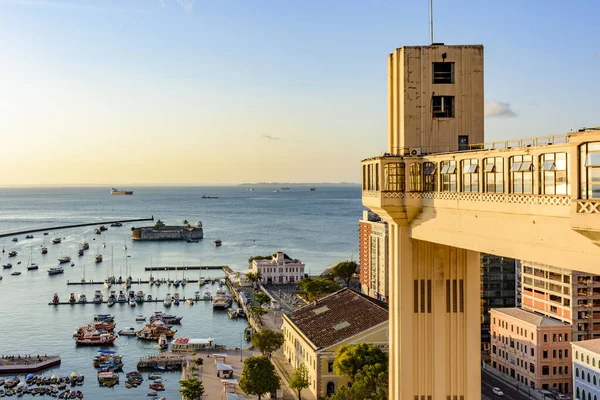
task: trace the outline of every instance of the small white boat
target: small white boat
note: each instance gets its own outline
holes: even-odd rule
[[[59,258],[58,259],[59,263],[67,263],[71,261],[71,257],[69,256],[64,256]]]
[[[144,298],[145,296],[143,291],[141,290],[140,290],[136,293],[135,297],[135,301],[139,303],[140,303],[144,302]]]
[[[62,238],[54,238],[53,240],[52,238],[52,243],[54,244],[58,244],[62,242]]]
[[[51,275],[59,274],[64,273],[64,268],[62,267],[53,267],[48,269],[48,274]]]
[[[47,247],[42,247],[40,251],[42,255],[43,254],[47,254],[48,252],[48,251]]]
[[[136,301],[132,298],[129,299],[129,304],[131,307],[135,307],[136,305]]]
[[[101,254],[97,254],[96,256],[95,254],[94,261],[96,263],[98,263],[103,261],[103,256]]]
[[[136,315],[135,321],[140,322],[144,322],[146,321],[146,317],[142,315],[138,315],[137,317]]]
[[[16,276],[21,275],[21,272],[19,271],[15,271],[11,273],[11,275]]]
[[[171,305],[171,296],[168,292],[163,301],[163,305],[166,307],[170,307]]]
[[[200,277],[198,281],[198,285],[199,287],[205,284],[206,282],[204,277]]]
[[[80,294],[78,297],[78,302],[81,303],[87,303],[87,299],[85,294]]]
[[[84,241],[80,244],[80,248],[81,250],[85,250],[89,249],[89,243],[88,243]]]
[[[117,302],[120,303],[126,303],[127,301],[127,299],[125,295],[121,290],[117,298]]]
[[[101,291],[100,290],[96,290],[94,296],[92,300],[93,303],[97,303],[97,304],[102,302],[103,300],[103,295]]]
[[[210,300],[212,298],[212,294],[209,288],[206,288],[203,294],[203,299],[208,300]]]

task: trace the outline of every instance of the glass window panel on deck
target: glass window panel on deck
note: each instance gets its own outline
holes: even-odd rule
[[[600,152],[591,152],[587,154],[585,166],[587,167],[596,166],[600,166]]]

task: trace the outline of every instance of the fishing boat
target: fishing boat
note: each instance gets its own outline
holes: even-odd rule
[[[81,303],[87,303],[87,299],[85,293],[84,295],[83,293],[78,296],[78,302]]]
[[[84,250],[80,249],[77,251],[78,256],[83,256],[84,254]]]
[[[232,303],[232,297],[223,290],[219,288],[216,293],[216,294],[213,299],[212,304],[213,302],[213,309],[216,308],[221,308],[226,309],[230,307]]]
[[[62,242],[62,238],[54,238],[53,240],[52,238],[52,243],[54,244],[58,244]]]
[[[173,337],[177,331],[172,329],[171,327],[162,321],[155,321],[151,323],[144,326],[141,330],[137,332],[136,336],[141,339],[146,340],[150,340],[154,341],[159,339],[161,335],[165,335],[168,338]]]
[[[98,304],[98,303],[102,303],[103,299],[103,295],[101,291],[99,290],[95,290],[94,296],[92,300],[92,302]],[[114,320],[114,317],[113,318]]]
[[[180,317],[172,315],[165,314],[164,312],[160,311],[155,311],[153,315],[150,318],[150,322],[158,321],[162,321],[168,325],[180,324],[183,317]]]
[[[71,261],[71,257],[69,256],[63,256],[59,258],[58,259],[59,263],[67,263]]]
[[[140,322],[144,322],[146,321],[146,317],[142,315],[137,315],[135,319],[135,321]]]
[[[118,384],[119,382],[119,375],[114,372],[110,371],[106,372],[98,372],[98,381],[100,386],[108,387],[112,387]]]
[[[114,320],[115,316],[110,314],[98,314],[94,316],[94,321],[109,322],[114,322]]]
[[[227,309],[228,315],[228,316],[230,319],[237,318],[238,316],[238,314],[237,309],[229,308]]]
[[[8,254],[9,257],[16,257],[18,254],[18,252],[16,251],[10,251]]]
[[[75,303],[76,301],[75,295],[74,293],[70,293],[68,300],[69,303]]]
[[[96,228],[96,229],[93,230],[93,233],[96,234],[101,234],[101,231],[100,230]]]
[[[4,269],[8,269],[12,268],[12,264],[10,263],[6,263],[8,264],[4,264],[3,267]]]
[[[85,241],[80,244],[80,248],[81,250],[85,250],[89,249],[89,243],[88,243]]]
[[[100,349],[97,353],[92,362],[94,368],[99,368],[103,372],[112,371],[114,372],[121,371],[124,364],[121,356],[116,354],[116,352],[111,350],[106,350]]]
[[[168,341],[166,335],[160,335],[159,339],[158,340],[158,347],[161,349],[167,349],[168,347]]]
[[[213,243],[215,247],[218,247],[222,245],[222,240],[218,239],[213,242]]]
[[[99,263],[103,261],[103,256],[100,254],[96,254],[94,257],[94,261],[95,263]]]
[[[106,231],[108,228],[105,226],[103,225],[99,227],[100,231]]]
[[[107,302],[108,307],[112,307],[116,302],[116,298],[115,291],[111,291],[108,299]]]
[[[204,292],[203,295],[203,299],[206,300],[211,300],[212,298],[212,294],[209,288],[207,287]]]
[[[59,266],[60,267],[54,267],[50,268],[47,270],[49,275],[54,275],[64,273],[64,268]]]
[[[87,346],[112,345],[117,337],[108,333],[100,333],[96,331],[96,332],[89,334],[83,335],[82,337],[74,338],[77,345]]]
[[[110,226],[113,227],[122,227],[123,225],[122,223],[118,222],[114,222],[113,224],[112,222]]]
[[[171,305],[171,296],[168,292],[163,301],[163,305],[166,307],[170,307]]]
[[[33,239],[34,236],[30,234],[29,234],[25,236],[25,239]]]
[[[18,242],[18,238],[16,237],[11,240],[14,242]]]
[[[58,293],[54,293],[52,301],[52,303],[56,305],[57,304],[60,302]]]
[[[117,302],[120,303],[126,303],[127,301],[127,299],[123,291],[120,291],[120,292],[117,298]]]
[[[313,187],[308,190],[312,192],[316,191],[316,188]]]
[[[47,247],[43,246],[40,251],[42,255],[43,254],[47,254],[48,252],[48,251]]]
[[[15,271],[11,273],[11,275],[16,276],[21,275],[21,272],[19,271]]]
[[[145,296],[143,291],[141,290],[140,290],[136,293],[135,297],[135,301],[139,303],[145,302],[144,301],[144,296]]]
[[[27,270],[35,270],[39,269],[39,265],[35,263],[31,263],[31,264],[27,266]]]

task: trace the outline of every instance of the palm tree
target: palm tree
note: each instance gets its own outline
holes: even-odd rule
[[[179,391],[181,393],[184,400],[201,400],[204,393],[203,385],[201,380],[191,378],[191,379],[183,380],[179,381],[181,388]]]
[[[184,219],[183,224],[187,226],[188,224],[189,226],[189,223],[187,219]]]

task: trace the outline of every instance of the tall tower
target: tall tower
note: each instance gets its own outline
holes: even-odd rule
[[[390,154],[409,154],[411,149],[427,154],[465,149],[474,144],[483,143],[484,134],[483,63],[483,45],[466,45],[448,46],[441,44],[434,44],[430,46],[406,46],[395,50],[388,58],[389,150]]]

